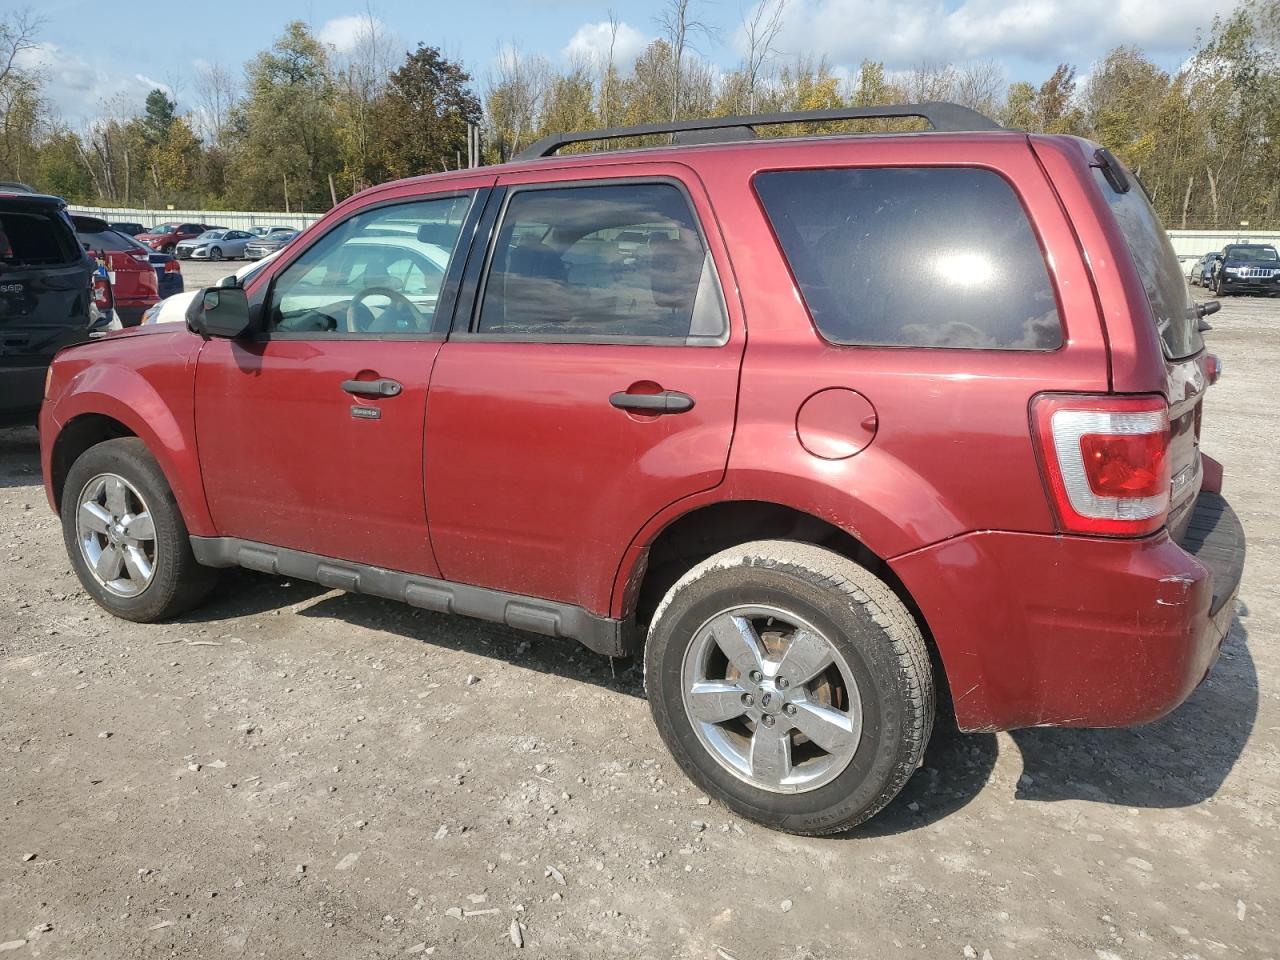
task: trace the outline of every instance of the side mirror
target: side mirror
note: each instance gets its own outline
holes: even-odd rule
[[[229,275],[222,278],[218,281],[217,286],[220,289],[240,288],[242,285],[240,278],[234,275]]]
[[[213,337],[234,339],[244,335],[250,328],[250,314],[246,291],[239,287],[215,287],[201,289],[186,310],[187,327],[207,340]]]

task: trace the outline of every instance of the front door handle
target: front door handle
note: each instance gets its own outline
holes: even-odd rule
[[[342,382],[342,389],[353,395],[379,397],[392,397],[401,393],[403,387],[399,382],[386,378],[368,381],[351,379]]]
[[[695,402],[691,396],[679,391],[665,390],[660,392],[650,394],[632,393],[624,391],[613,393],[610,397],[610,404],[615,408],[653,414],[673,414],[686,412],[694,408]]]

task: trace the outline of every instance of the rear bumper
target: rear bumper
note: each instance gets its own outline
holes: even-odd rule
[[[1151,722],[1182,703],[1208,672],[1229,629],[1244,563],[1245,539],[1241,525],[1226,501],[1216,493],[1201,493],[1182,542],[1175,542],[1165,531],[1141,541],[999,532],[971,533],[898,558],[891,565],[919,605],[934,636],[945,667],[959,725],[964,730],[996,730],[1038,725],[1113,727]]]

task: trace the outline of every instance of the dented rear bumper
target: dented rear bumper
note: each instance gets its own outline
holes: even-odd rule
[[[944,664],[959,726],[966,730],[996,730],[1038,725],[1109,727],[1148,723],[1181,704],[1208,672],[1229,629],[1244,563],[1245,539],[1239,520],[1220,494],[1201,492],[1186,531],[1177,542],[1164,532],[1138,540],[977,531],[894,559],[891,565],[918,604],[932,632]]]

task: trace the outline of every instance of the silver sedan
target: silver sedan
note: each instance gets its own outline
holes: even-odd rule
[[[247,231],[214,229],[206,231],[194,239],[181,242],[176,246],[176,254],[179,259],[205,259],[209,260],[240,259],[245,256],[245,246],[257,237]]]

